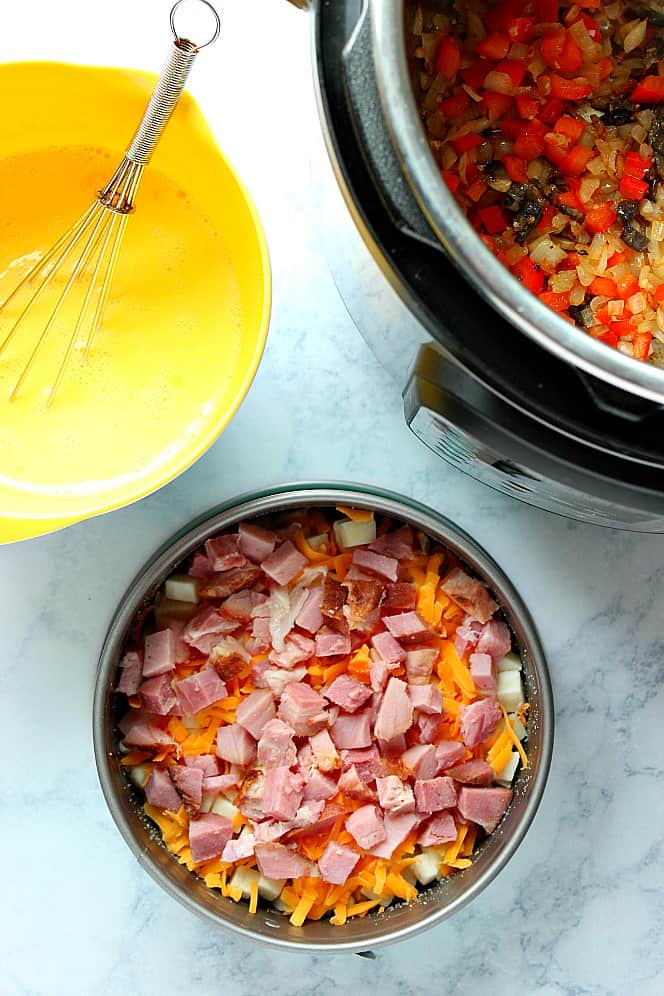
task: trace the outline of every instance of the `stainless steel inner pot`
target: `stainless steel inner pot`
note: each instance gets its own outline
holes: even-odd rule
[[[552,753],[554,721],[550,679],[537,631],[523,602],[501,569],[469,536],[444,517],[404,497],[364,486],[320,483],[291,485],[240,497],[208,513],[179,532],[155,554],[130,585],[113,616],[100,657],[93,707],[93,730],[96,764],[104,796],[120,832],[140,864],[163,889],[195,913],[244,937],[289,950],[366,953],[377,946],[404,939],[452,915],[477,896],[501,870],[518,847],[532,821],[544,791]],[[312,922],[296,929],[279,912],[263,909],[251,917],[244,903],[237,904],[210,890],[171,856],[142,812],[140,800],[120,768],[113,689],[122,648],[136,614],[148,602],[175,566],[210,536],[245,519],[304,506],[333,506],[340,504],[372,509],[414,525],[445,545],[487,584],[501,606],[523,655],[526,692],[530,703],[528,749],[529,767],[518,775],[512,805],[497,831],[482,846],[471,866],[426,889],[416,902],[392,906],[382,914],[349,921],[341,928],[324,921]]]

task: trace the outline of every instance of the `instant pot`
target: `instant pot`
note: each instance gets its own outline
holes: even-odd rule
[[[412,67],[409,61],[409,21],[417,4],[396,0],[297,0],[297,6],[310,7],[315,86],[326,147],[348,209],[373,258],[426,333],[414,361],[404,348],[403,391],[405,420],[416,436],[448,462],[497,489],[539,507],[587,522],[647,532],[664,532],[664,371],[623,355],[575,329],[529,294],[489,252],[464,218],[438,172],[417,115]],[[370,342],[377,353],[399,350],[398,330],[386,330],[384,345],[378,328]]]

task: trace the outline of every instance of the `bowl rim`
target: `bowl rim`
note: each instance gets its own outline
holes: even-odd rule
[[[506,575],[492,557],[467,533],[443,515],[406,496],[377,487],[349,482],[314,481],[284,484],[238,495],[199,515],[167,539],[143,565],[128,586],[112,616],[99,657],[94,693],[92,727],[95,761],[102,792],[114,822],[134,856],[157,884],[191,911],[223,929],[274,948],[309,953],[359,953],[404,939],[435,925],[469,904],[501,871],[519,847],[539,808],[551,765],[555,723],[552,685],[541,642],[530,613]],[[377,933],[368,943],[342,939],[323,943],[254,934],[250,929],[225,919],[222,908],[218,914],[204,908],[160,870],[137,841],[115,791],[111,771],[111,756],[106,753],[106,711],[110,680],[128,628],[140,605],[163,581],[167,574],[208,536],[246,517],[314,504],[347,504],[374,509],[414,523],[425,532],[439,537],[493,588],[501,606],[508,607],[524,634],[529,660],[539,685],[541,743],[536,772],[531,779],[519,821],[497,855],[474,883],[452,902],[431,912],[413,925]]]

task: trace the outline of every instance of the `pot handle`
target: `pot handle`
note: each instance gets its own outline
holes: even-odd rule
[[[442,252],[443,247],[429,225],[407,183],[385,122],[375,74],[370,3],[364,3],[360,18],[343,52],[344,82],[356,131],[368,165],[373,174],[378,192],[394,224],[406,235],[413,237]]]
[[[304,10],[309,8],[312,0],[289,0],[289,2],[298,8]]]

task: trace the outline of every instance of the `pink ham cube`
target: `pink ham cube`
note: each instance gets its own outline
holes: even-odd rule
[[[389,775],[376,780],[379,804],[384,811],[395,815],[413,812],[415,808],[415,799],[412,787],[394,775]]]
[[[307,559],[297,549],[290,540],[286,540],[260,564],[262,570],[279,585],[286,585],[296,577],[307,564]]]
[[[217,732],[217,746],[216,750],[217,756],[234,764],[245,766],[252,764],[256,758],[256,742],[243,727],[236,723],[225,726],[220,726]]]
[[[189,824],[189,842],[193,861],[197,863],[209,860],[220,856],[226,845],[233,835],[233,830],[231,821],[220,815],[210,813],[200,815],[197,819],[191,820]]]
[[[438,777],[429,779],[416,780],[414,790],[418,812],[430,814],[439,811],[452,808],[456,805],[457,795],[454,780],[450,777]]]
[[[323,695],[345,711],[350,713],[354,712],[364,704],[372,696],[372,690],[364,684],[354,679],[347,674],[338,675],[330,686],[323,690]]]
[[[392,676],[389,681],[378,710],[374,731],[376,738],[383,740],[390,740],[398,735],[406,732],[412,724],[413,716],[413,706],[407,692],[407,687],[404,682]]]
[[[237,534],[219,536],[206,541],[205,546],[207,556],[212,565],[214,572],[220,572],[244,566],[246,562],[246,556],[240,551],[239,538]]]
[[[331,841],[327,846],[318,863],[320,874],[323,881],[337,885],[344,885],[360,858],[360,854],[350,847]]]
[[[239,523],[239,548],[246,558],[257,564],[259,564],[270,556],[276,545],[278,538],[276,534],[252,523]]]
[[[359,808],[347,817],[345,825],[347,830],[361,848],[368,850],[386,840],[385,826],[381,812],[375,805],[366,805]]]
[[[154,766],[149,779],[145,786],[145,794],[147,802],[151,805],[161,809],[177,813],[182,805],[182,799],[175,788],[168,774],[164,769]]]
[[[495,693],[497,688],[497,682],[495,665],[490,654],[476,652],[471,654],[469,659],[471,676],[477,689],[487,693]]]
[[[144,644],[143,676],[146,678],[156,676],[175,670],[175,645],[173,633],[168,628],[146,636]]]
[[[291,820],[295,815],[302,800],[304,784],[304,778],[300,772],[292,772],[288,767],[282,766],[269,769],[266,773],[264,786],[263,805],[263,810],[266,816],[281,820]]]
[[[213,669],[207,668],[178,682],[176,686],[176,693],[181,706],[183,715],[192,716],[216,702],[227,697],[227,688]]]
[[[268,722],[276,717],[276,709],[271,689],[259,689],[252,692],[241,700],[236,711],[236,722],[247,730],[255,739],[259,740]]]
[[[439,845],[447,843],[453,843],[457,837],[457,830],[453,816],[449,813],[445,812],[440,812],[433,816],[423,824],[419,833],[417,841],[422,847],[427,847]]]
[[[487,740],[494,732],[496,727],[502,716],[501,708],[495,698],[486,698],[461,708],[461,732],[464,743],[469,747],[474,747]]]

